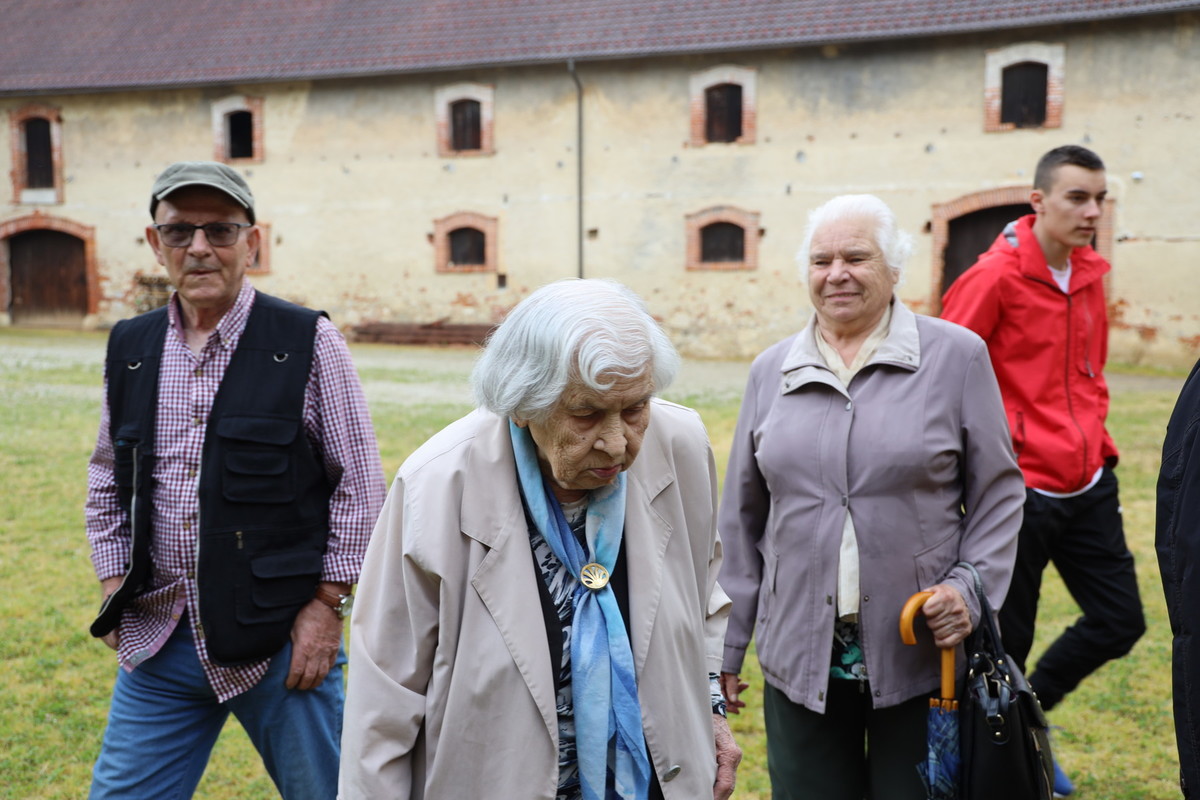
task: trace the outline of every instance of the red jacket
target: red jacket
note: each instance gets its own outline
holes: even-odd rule
[[[1083,487],[1104,463],[1115,464],[1119,453],[1105,427],[1110,395],[1102,372],[1107,358],[1107,314],[1102,278],[1111,266],[1089,246],[1072,250],[1069,293],[1063,293],[1050,272],[1032,228],[1036,215],[1028,215],[1010,224],[978,261],[954,282],[943,298],[942,317],[972,329],[986,341],[1002,394],[1015,450],[1027,487],[1066,493]]]

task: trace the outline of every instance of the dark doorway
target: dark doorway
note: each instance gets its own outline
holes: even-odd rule
[[[466,99],[453,102],[450,107],[451,113],[452,137],[451,148],[456,151],[481,150],[481,104],[474,100]]]
[[[987,250],[1008,223],[1032,212],[1031,206],[1026,203],[988,207],[950,220],[947,245],[944,252],[944,266],[941,288],[942,295],[960,275],[974,264],[980,254]]]
[[[1005,68],[1002,74],[1001,123],[1013,123],[1018,128],[1032,128],[1041,127],[1046,120],[1048,68],[1046,64],[1035,62],[1022,62]]]
[[[253,131],[253,114],[249,111],[235,111],[227,114],[228,138],[228,158],[233,159],[254,158]]]
[[[11,281],[11,319],[14,324],[78,326],[87,312],[87,283],[84,242],[72,235],[52,230],[34,230],[13,235],[8,240]]]
[[[732,262],[739,262],[745,260],[745,252],[744,243],[745,231],[741,226],[726,222],[716,222],[703,227],[700,232],[701,236],[701,263]]]
[[[450,266],[477,266],[486,264],[485,253],[485,236],[483,232],[473,228],[465,227],[456,229],[450,233]]]
[[[735,142],[742,134],[743,94],[741,85],[727,83],[710,87],[705,91],[706,109],[706,138],[707,142],[722,143]]]
[[[41,118],[31,118],[24,123],[26,158],[26,188],[54,188],[54,169],[52,151],[51,126],[49,120]]]

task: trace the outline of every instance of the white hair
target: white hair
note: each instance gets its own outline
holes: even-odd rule
[[[568,279],[543,286],[516,306],[490,336],[471,376],[476,402],[482,407],[504,417],[541,422],[548,418],[571,382],[578,381],[599,392],[607,391],[618,378],[634,378],[649,373],[656,394],[671,384],[681,362],[673,345],[636,294],[616,281]]]
[[[895,215],[881,199],[868,193],[836,196],[810,212],[801,247],[796,256],[802,277],[807,280],[812,240],[815,232],[825,224],[852,218],[867,218],[875,223],[874,240],[882,252],[885,262],[897,277],[897,286],[903,283],[905,264],[913,249],[913,237],[897,227]]]

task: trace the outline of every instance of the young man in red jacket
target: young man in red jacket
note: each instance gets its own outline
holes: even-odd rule
[[[1104,425],[1110,400],[1103,373],[1107,352],[1107,316],[1102,277],[1111,266],[1091,248],[1107,191],[1104,165],[1095,152],[1069,144],[1047,152],[1038,163],[1030,203],[1036,213],[1011,222],[975,265],[957,279],[944,296],[942,317],[972,329],[986,341],[1004,401],[1016,455],[1025,478],[1027,493],[1013,582],[999,616],[1006,649],[1023,670],[1033,639],[1042,572],[1052,560],[1083,614],[1046,649],[1029,679],[1047,711],[1101,665],[1127,653],[1145,630],[1133,559],[1123,532],[1115,466],[1119,455]],[[1055,790],[1061,797],[1073,788],[1057,767]]]

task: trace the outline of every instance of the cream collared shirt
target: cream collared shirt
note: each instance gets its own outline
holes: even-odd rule
[[[856,620],[859,609],[859,558],[856,535],[850,508],[848,505],[843,527],[839,556],[837,602],[837,612],[840,619]],[[868,363],[889,333],[893,307],[889,304],[878,324],[863,343],[852,362],[848,366],[839,354],[823,337],[818,326],[813,326],[817,349],[828,367],[847,389],[854,376]]]

